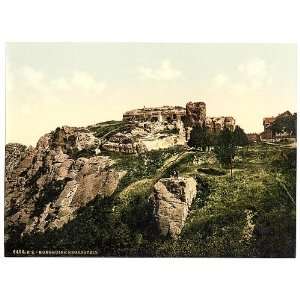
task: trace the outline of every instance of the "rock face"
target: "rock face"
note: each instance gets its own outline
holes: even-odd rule
[[[5,205],[6,225],[21,228],[21,233],[42,232],[48,229],[60,228],[76,216],[76,211],[97,197],[104,197],[112,195],[125,172],[115,170],[113,166],[114,161],[106,156],[99,156],[94,153],[100,142],[96,137],[85,128],[63,127],[41,137],[35,148],[31,147],[27,148],[18,144],[7,144],[6,149],[6,166]],[[92,151],[93,155],[88,157],[80,157],[81,151]]]
[[[188,214],[192,202],[195,197],[197,192],[195,179],[188,177],[184,178],[180,177],[178,178],[168,178],[160,179],[154,186],[154,190],[149,199],[153,206],[153,211],[155,220],[159,231],[162,236],[169,236],[175,240],[181,232]]]
[[[187,126],[191,127],[197,125],[201,125],[201,126],[205,123],[206,117],[206,104],[203,102],[188,102],[186,105],[186,118]]]
[[[158,121],[154,122],[149,122],[151,121],[133,123],[122,132],[116,133],[103,141],[101,147],[105,150],[132,154],[135,153],[142,153],[148,151],[168,148],[174,146],[180,145],[183,146],[186,144],[185,131],[182,121],[178,120],[174,120],[176,121],[163,123]]]
[[[67,153],[78,152],[84,150],[94,150],[98,148],[101,142],[86,128],[82,127],[75,127],[63,126],[62,128],[58,128],[53,132],[47,134],[39,140],[38,145],[43,145],[47,146],[47,143],[53,147],[60,146],[63,151]]]

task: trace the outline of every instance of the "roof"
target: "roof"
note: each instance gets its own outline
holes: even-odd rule
[[[263,123],[270,123],[274,122],[275,118],[276,117],[267,117],[263,119]]]

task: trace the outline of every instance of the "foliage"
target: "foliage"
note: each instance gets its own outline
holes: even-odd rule
[[[214,148],[214,151],[218,160],[219,160],[221,164],[227,167],[232,167],[232,162],[236,153],[236,146],[233,133],[227,128],[225,128],[219,133],[216,144]]]
[[[198,168],[198,171],[202,173],[210,175],[214,175],[219,176],[224,175],[227,173],[223,170],[214,168]]]
[[[200,148],[201,146],[202,150],[206,150],[206,148],[208,145],[208,131],[206,127],[198,124],[199,125],[194,126],[191,131],[190,134],[190,140],[189,138],[188,145],[191,147]]]
[[[278,133],[283,133],[285,132],[291,135],[296,136],[297,124],[297,115],[296,113],[292,114],[290,112],[286,112],[281,115],[278,116],[272,124],[271,127],[273,134]]]
[[[249,141],[247,136],[242,128],[238,126],[236,126],[234,131],[233,134],[233,140],[235,144],[235,145],[240,146],[245,146],[249,144]]]
[[[100,123],[95,126],[91,127],[89,127],[90,130],[94,132],[96,137],[100,138],[108,134],[113,131],[120,130],[125,127],[121,121],[108,121],[106,122]]]
[[[296,213],[295,206],[286,191],[295,199],[296,193],[296,150],[267,145],[251,145],[245,156],[240,156],[240,151],[236,152],[240,161],[240,169],[233,173],[233,180],[216,164],[214,152],[204,152],[192,151],[182,156],[182,150],[177,148],[146,153],[142,155],[109,154],[116,162],[115,167],[128,172],[115,194],[107,198],[98,198],[79,210],[77,217],[60,229],[16,239],[22,228],[16,228],[9,232],[11,237],[6,243],[7,255],[12,249],[97,250],[100,256],[128,256],[151,257],[155,256],[212,257],[294,257],[296,237]],[[153,225],[152,208],[148,201],[149,189],[157,178],[160,169],[160,176],[168,176],[175,168],[183,175],[195,176],[197,183],[197,195],[192,205],[190,213],[179,239],[173,240],[157,236]],[[44,191],[51,196],[59,191],[60,186],[49,186]],[[180,158],[170,165],[166,164],[175,154]],[[222,144],[228,143],[228,136],[223,131]],[[278,182],[278,178],[284,183],[286,190]],[[120,195],[124,190],[127,197],[121,198]],[[249,221],[246,215],[250,215]]]

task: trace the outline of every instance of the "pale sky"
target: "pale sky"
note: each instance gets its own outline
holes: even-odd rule
[[[91,43],[12,43],[6,47],[6,142],[17,142],[34,146],[40,136],[62,125],[85,126],[109,120],[121,120],[123,112],[136,108],[167,105],[184,105],[189,101],[206,101],[207,116],[233,116],[238,124],[248,132],[262,132],[262,117],[276,115],[287,110],[296,112],[297,50],[295,44],[191,44]]]

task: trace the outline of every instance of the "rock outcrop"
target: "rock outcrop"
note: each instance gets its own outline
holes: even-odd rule
[[[175,121],[171,123],[152,122],[146,121],[148,122],[143,122],[132,124],[122,132],[117,132],[103,141],[101,147],[106,150],[116,152],[129,153],[127,154],[142,153],[148,151],[162,149],[180,145],[182,146],[186,145],[185,130],[181,121]]]
[[[113,161],[109,157],[96,155],[94,150],[98,149],[100,142],[94,135],[85,128],[63,127],[41,137],[35,148],[31,147],[27,148],[18,144],[7,144],[6,149],[6,172],[5,203],[6,225],[21,228],[21,233],[43,232],[49,229],[59,228],[74,218],[78,209],[86,205],[94,199],[112,195],[125,172],[115,170]],[[81,156],[82,151],[91,151],[92,155],[85,157]]]
[[[203,102],[188,102],[186,105],[186,119],[187,125],[188,127],[192,127],[196,125],[200,125],[201,126],[205,123],[206,117],[206,104]]]
[[[181,232],[188,214],[191,204],[197,193],[196,182],[192,177],[182,178],[184,177],[175,178],[164,178],[159,180],[154,186],[154,190],[149,199],[153,207],[153,213],[159,232],[163,236],[169,236],[175,240]]]

